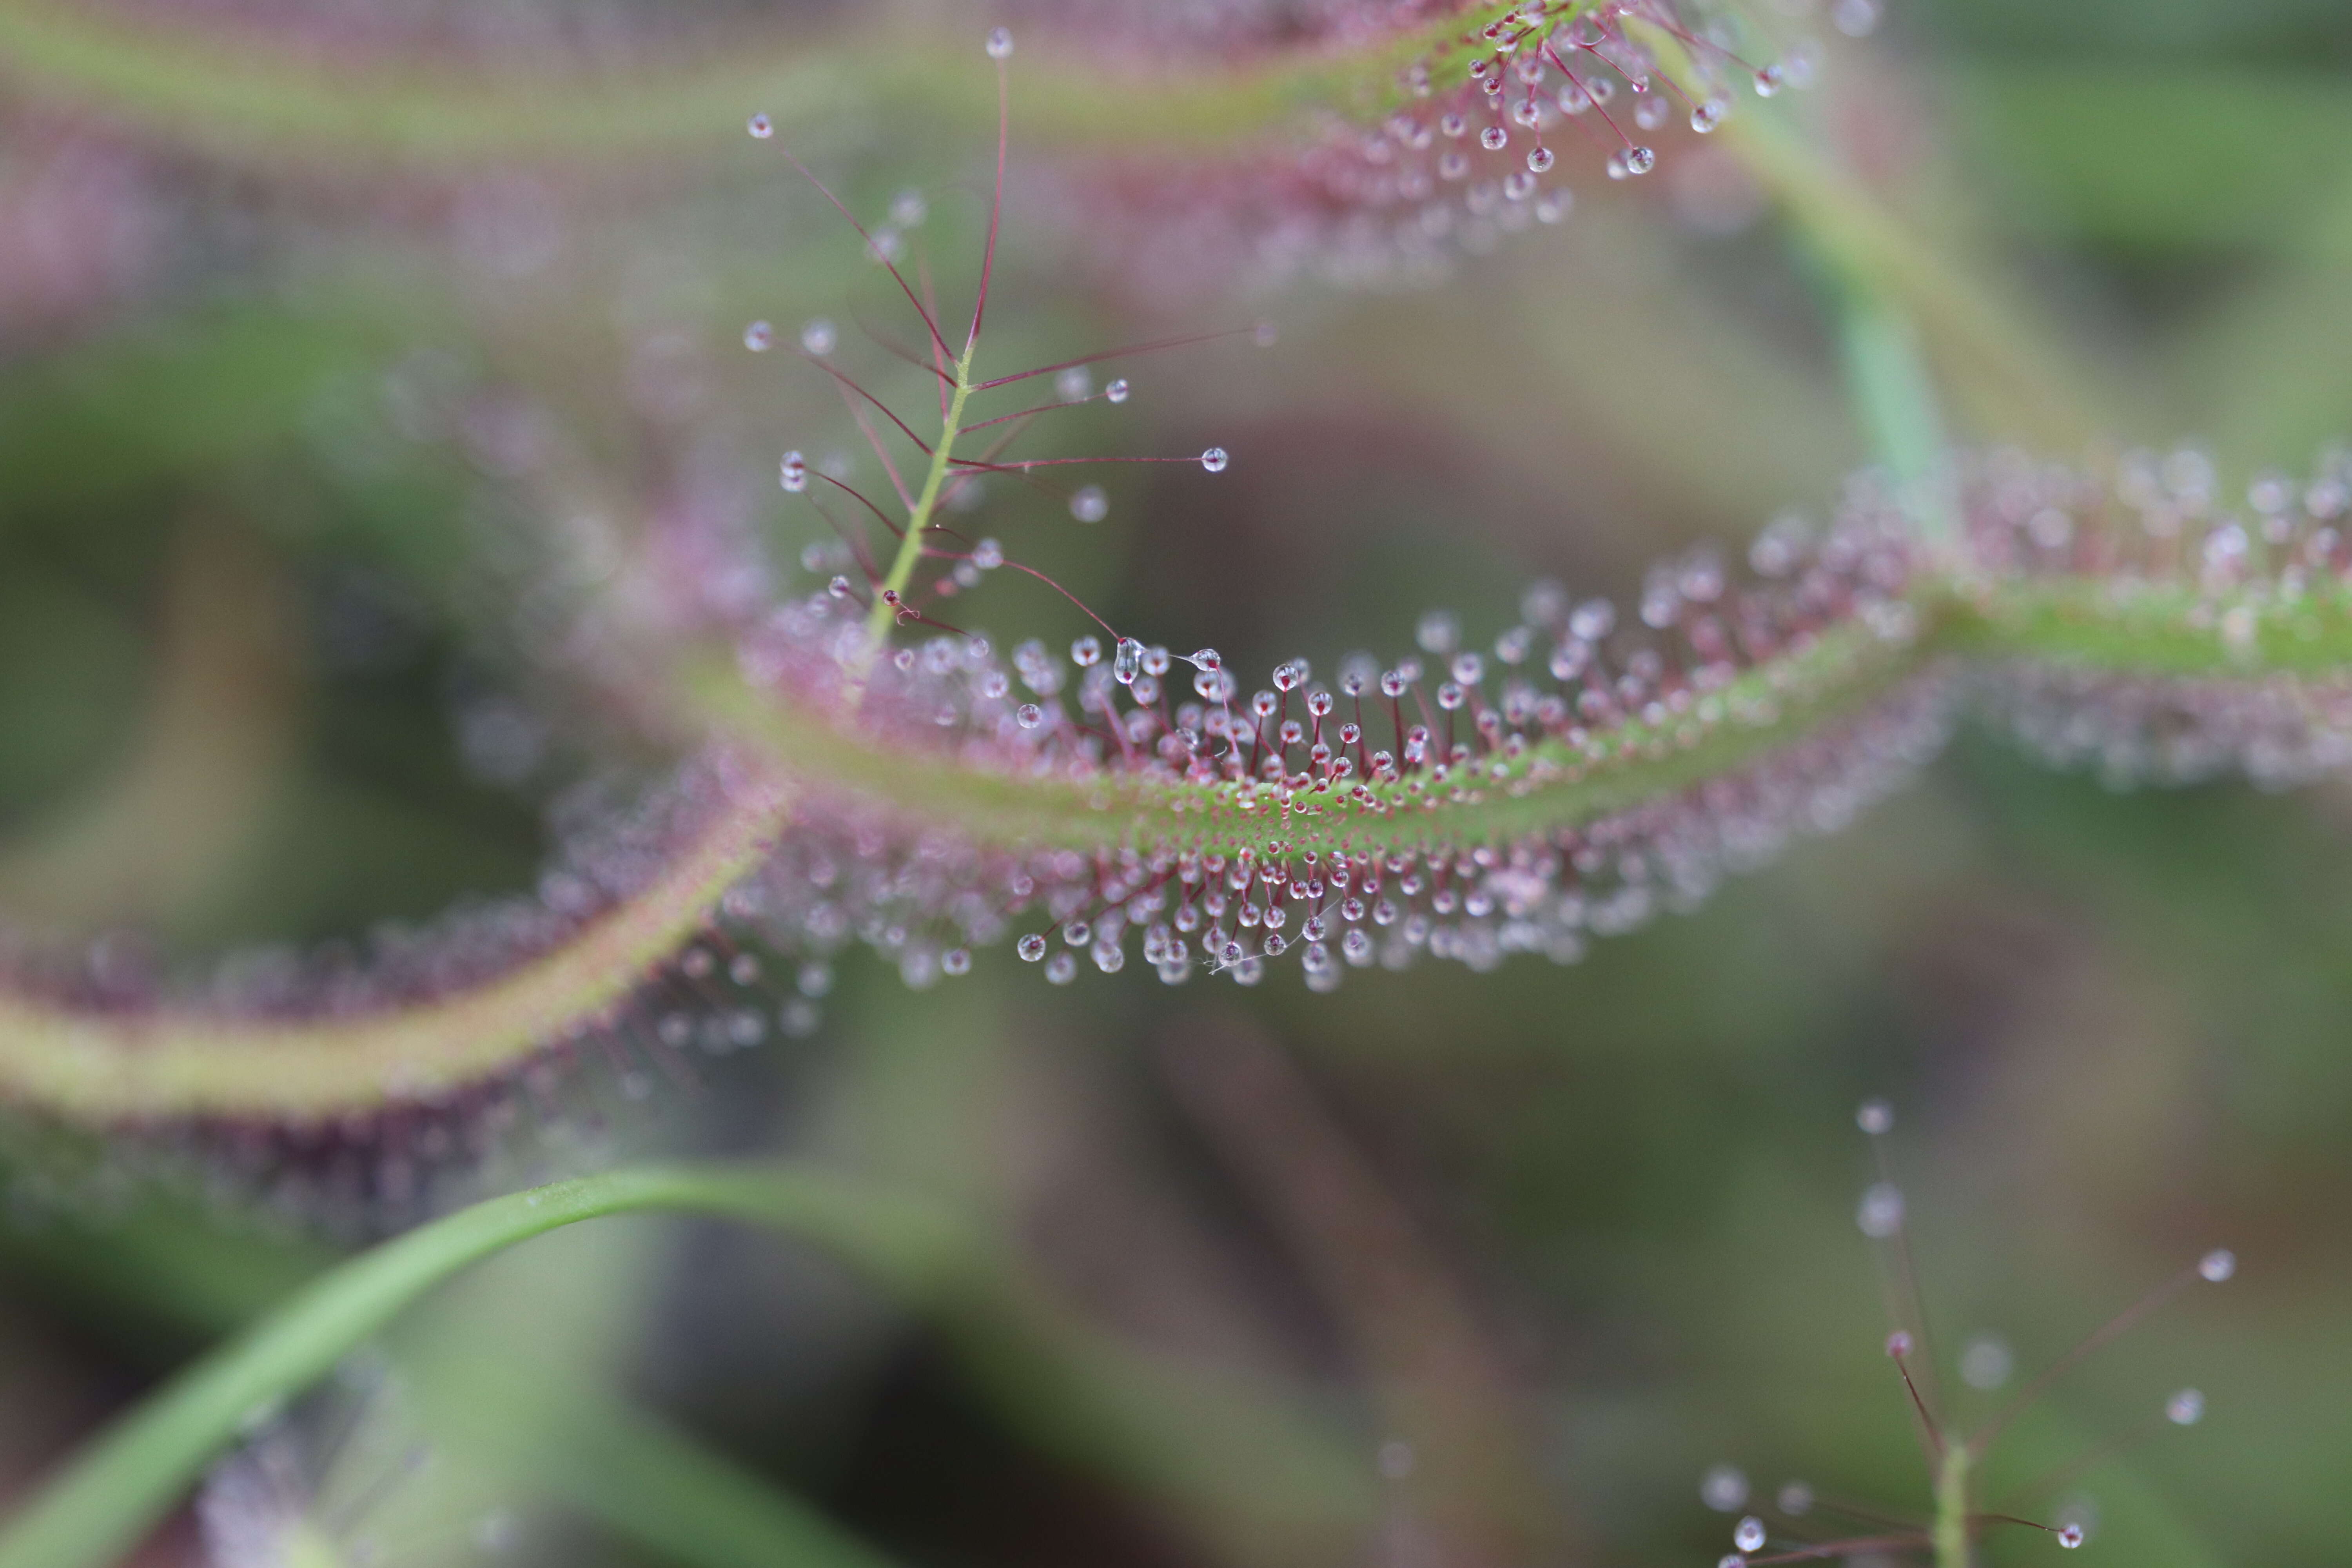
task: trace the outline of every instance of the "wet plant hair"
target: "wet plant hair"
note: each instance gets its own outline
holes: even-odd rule
[[[1883,1350],[1893,1364],[1930,1480],[1933,1506],[1925,1518],[1833,1498],[1798,1479],[1780,1485],[1769,1504],[1750,1512],[1749,1480],[1736,1465],[1717,1465],[1701,1479],[1700,1500],[1717,1512],[1740,1515],[1717,1568],[1743,1568],[1865,1557],[1932,1560],[1937,1568],[1969,1568],[1980,1536],[2003,1528],[2040,1531],[2060,1549],[2081,1548],[2095,1529],[2096,1510],[2073,1500],[2051,1521],[2027,1516],[2130,1444],[2166,1428],[2197,1426],[2206,1413],[2205,1396],[2195,1387],[2179,1389],[2145,1422],[2042,1475],[1988,1489],[1986,1459],[2000,1437],[2076,1366],[2190,1286],[2233,1279],[2239,1261],[2228,1248],[2209,1250],[2112,1317],[2002,1401],[1973,1430],[1956,1426],[1944,1405],[1940,1373],[1950,1369],[1980,1393],[1997,1390],[2009,1380],[2011,1354],[1998,1341],[1975,1341],[1953,1369],[1943,1363],[1928,1335],[1928,1315],[1910,1244],[1904,1193],[1895,1181],[1885,1143],[1895,1122],[1888,1101],[1874,1098],[1858,1108],[1855,1121],[1870,1141],[1877,1179],[1862,1194],[1856,1225],[1879,1250],[1891,1324]]]

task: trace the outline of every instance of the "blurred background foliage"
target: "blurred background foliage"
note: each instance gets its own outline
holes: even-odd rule
[[[842,965],[816,1034],[716,1064],[609,1132],[618,1147],[793,1153],[952,1202],[1122,1353],[1230,1396],[1210,1415],[1171,1405],[1116,1457],[1069,1440],[1058,1385],[1004,1375],[945,1324],[768,1237],[643,1221],[536,1242],[446,1291],[389,1346],[423,1462],[382,1459],[361,1513],[399,1562],[759,1562],[766,1549],[665,1536],[679,1513],[803,1531],[806,1561],[992,1563],[1709,1563],[1728,1539],[1696,1480],[1716,1461],[1908,1508],[1926,1501],[1852,1205],[1867,1175],[1851,1107],[1886,1092],[1941,1347],[1995,1331],[2032,1367],[2205,1245],[2231,1243],[2245,1265],[2068,1382],[2007,1456],[2019,1471],[2141,1422],[2177,1384],[2205,1387],[2212,1415],[2086,1475],[2103,1558],[2150,1567],[2337,1561],[2352,1302],[2352,793],[2118,795],[1972,734],[1916,788],[1846,831],[1575,967],[1353,974],[1336,996],[1126,974],[1050,993],[996,952],[946,992],[915,994],[863,958]],[[420,49],[436,68],[578,68],[602,117],[660,127],[635,148],[531,137],[467,158],[187,123],[140,102],[140,75],[48,51],[41,7],[0,6],[0,904],[18,924],[76,935],[132,926],[177,963],[253,944],[332,942],[532,882],[551,816],[642,776],[656,752],[564,679],[545,605],[608,573],[635,516],[751,497],[788,561],[814,534],[768,481],[777,447],[855,445],[828,388],[737,346],[746,320],[902,322],[837,222],[739,126],[802,43],[882,21],[748,7],[283,8],[341,48]],[[1137,298],[1043,174],[1067,148],[1022,144],[993,355],[1005,366],[1269,312],[1278,349],[1200,348],[1136,363],[1131,404],[1070,416],[1068,450],[1234,451],[1227,479],[1122,469],[1099,527],[1000,491],[981,521],[1123,624],[1240,661],[1404,646],[1416,611],[1444,604],[1491,635],[1534,575],[1622,594],[1651,557],[1824,502],[1865,454],[1790,237],[1701,162],[1643,192],[1594,184],[1564,231],[1511,244],[1424,292]],[[1889,23],[1822,93],[1881,116],[1889,198],[1994,258],[2098,386],[2119,440],[2203,437],[2238,478],[2352,432],[2352,22],[2329,0],[1891,0]],[[0,1232],[0,1496],[166,1369],[320,1266],[329,1245],[150,1194],[56,1206],[26,1178]],[[866,212],[915,184],[931,205],[919,238],[959,293],[982,209],[983,143],[962,103],[828,114],[797,141]],[[1073,612],[1000,585],[982,625],[1067,638]],[[271,8],[123,6],[124,25],[246,28]],[[688,111],[658,90],[682,59],[734,59]],[[636,1422],[656,1435],[615,1460],[581,1439]],[[142,1560],[195,1561],[187,1514]]]

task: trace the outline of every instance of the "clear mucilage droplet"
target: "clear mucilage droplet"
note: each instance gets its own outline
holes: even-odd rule
[[[763,112],[751,114],[747,122],[748,133],[755,139],[766,140],[772,136],[774,127],[771,117]]]
[[[1139,640],[1131,637],[1121,637],[1116,646],[1112,668],[1114,677],[1121,685],[1132,685],[1141,672],[1144,656],[1144,647]]]
[[[985,45],[987,54],[992,59],[1002,61],[1010,58],[1013,52],[1014,45],[1013,36],[1008,28],[1000,26],[993,29],[987,35]]]
[[[807,353],[820,357],[829,355],[837,345],[838,338],[836,327],[829,319],[820,317],[812,319],[804,324],[800,336],[801,346]]]
[[[1069,503],[1070,514],[1078,521],[1090,524],[1103,521],[1108,512],[1108,500],[1106,491],[1100,485],[1087,485],[1072,494]]]
[[[795,449],[783,454],[780,465],[780,481],[782,489],[789,493],[799,493],[806,490],[809,481],[809,470],[803,455]]]
[[[1105,389],[1105,396],[1108,401],[1114,404],[1122,404],[1128,400],[1130,395],[1129,383],[1124,378],[1118,378],[1109,383]]]
[[[1200,460],[1203,468],[1212,474],[1222,473],[1229,464],[1229,454],[1221,447],[1212,447],[1202,452]]]
[[[744,331],[743,339],[746,349],[755,353],[766,352],[772,345],[773,341],[773,331],[771,323],[763,319],[750,323]]]

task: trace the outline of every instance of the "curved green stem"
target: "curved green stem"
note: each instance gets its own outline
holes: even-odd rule
[[[487,1201],[408,1233],[335,1268],[296,1292],[268,1318],[206,1355],[100,1436],[0,1530],[0,1568],[100,1568],[133,1544],[254,1414],[303,1389],[435,1285],[502,1248],[579,1221],[626,1213],[678,1212],[717,1215],[782,1232],[840,1256],[891,1295],[938,1313],[972,1377],[1065,1461],[1116,1474],[1157,1493],[1175,1514],[1239,1510],[1250,1538],[1279,1542],[1286,1530],[1360,1520],[1370,1500],[1347,1462],[1263,1403],[1237,1411],[1196,1380],[1158,1376],[1069,1324],[981,1245],[977,1233],[940,1205],[825,1173],[772,1167],[669,1165],[627,1168]]]
[[[100,1126],[149,1117],[251,1116],[277,1121],[368,1111],[490,1079],[610,1010],[702,925],[729,887],[762,861],[803,792],[856,797],[977,846],[1018,849],[1391,853],[1457,848],[1569,830],[1736,773],[1866,713],[1882,699],[1947,660],[2025,661],[2114,676],[2215,680],[2352,678],[2352,586],[2323,579],[2302,593],[2217,603],[2184,582],[2080,577],[2000,579],[1929,575],[1897,614],[1833,626],[1655,724],[1636,719],[1579,747],[1549,741],[1506,763],[1478,762],[1441,784],[1402,781],[1289,793],[1267,783],[1195,784],[1121,773],[1086,779],[1008,773],[964,758],[909,753],[745,684],[732,660],[712,658],[679,674],[678,695],[705,729],[772,765],[646,889],[550,953],[474,990],[387,1013],[278,1025],[161,1013],[122,1018],[0,992],[0,1089],[67,1120]]]
[[[621,1002],[700,928],[722,894],[762,859],[788,808],[789,793],[772,784],[741,794],[685,845],[650,885],[584,926],[572,940],[486,984],[431,1003],[354,1017],[284,1023],[186,1016],[158,1029],[152,1018],[125,1019],[64,1008],[36,997],[0,991],[0,1090],[70,1119],[108,1123],[143,1117],[267,1114],[278,1119],[324,1118],[372,1103],[427,1099],[491,1077]]]

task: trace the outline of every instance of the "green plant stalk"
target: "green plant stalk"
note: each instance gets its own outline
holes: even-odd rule
[[[1901,311],[1882,297],[1850,280],[1840,291],[1840,339],[1849,391],[1875,456],[1896,483],[1921,538],[1946,557],[1958,550],[1961,531],[1958,502],[1950,486],[1948,442],[1937,405],[1931,376],[1920,353],[1916,333]]]
[[[209,1353],[108,1430],[0,1531],[0,1568],[102,1568],[130,1549],[249,1419],[309,1385],[434,1285],[496,1251],[555,1228],[607,1215],[663,1210],[716,1214],[839,1243],[854,1240],[860,1261],[901,1277],[921,1274],[928,1258],[946,1256],[933,1215],[825,1178],[776,1170],[656,1166],[615,1171],[488,1201],[414,1231],[344,1264],[303,1288],[273,1315]]]
[[[1969,1477],[1972,1450],[1967,1442],[1948,1441],[1944,1444],[1936,1480],[1936,1509],[1931,1539],[1936,1568],[1970,1568]]]
[[[909,510],[908,523],[888,574],[877,589],[866,623],[868,649],[879,650],[897,618],[891,598],[902,597],[922,552],[922,540],[950,468],[953,443],[959,435],[964,409],[972,389],[971,379],[972,359],[978,347],[975,334],[956,363],[955,381],[922,488]]]
[[[487,1201],[408,1233],[338,1267],[296,1292],[268,1317],[205,1355],[97,1438],[0,1531],[0,1568],[101,1568],[134,1543],[250,1417],[304,1388],[433,1286],[501,1248],[578,1221],[625,1213],[695,1212],[772,1228],[838,1255],[888,1295],[935,1314],[976,1389],[1061,1461],[1128,1482],[1178,1525],[1213,1516],[1227,1542],[1257,1546],[1251,1562],[1277,1563],[1361,1530],[1375,1505],[1350,1452],[1313,1422],[1264,1394],[1150,1366],[1065,1318],[965,1220],[941,1204],[830,1173],[785,1167],[662,1165],[619,1170]],[[611,1521],[628,1529],[624,1504]]]

